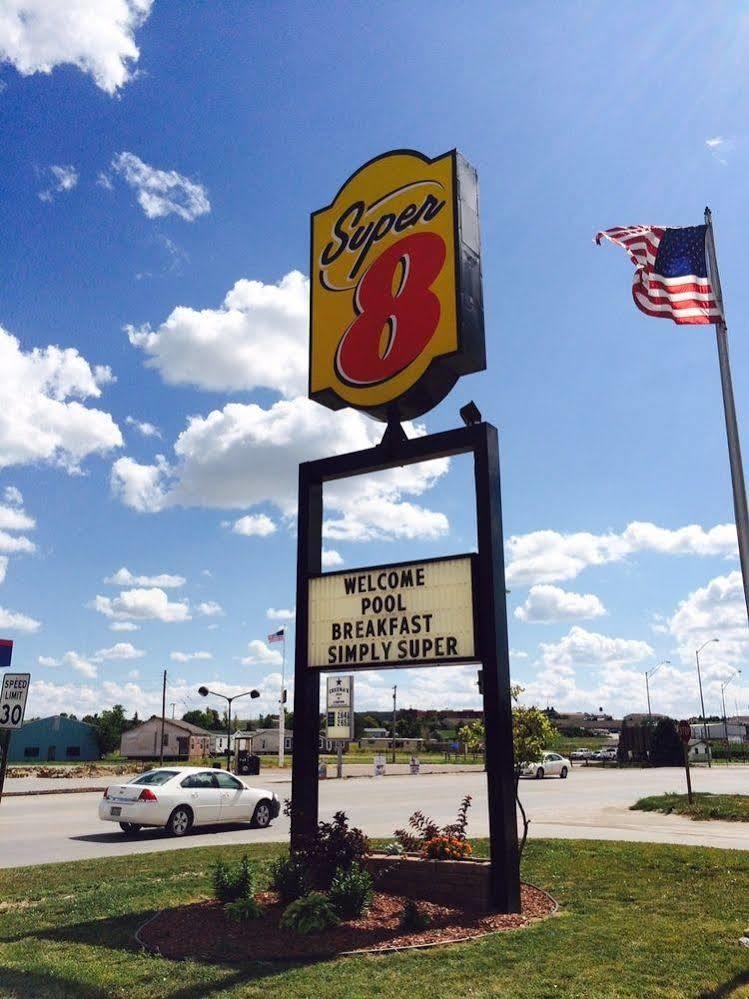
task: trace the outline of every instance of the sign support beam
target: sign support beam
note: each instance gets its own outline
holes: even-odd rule
[[[310,668],[308,656],[309,604],[309,577],[321,574],[322,526],[322,489],[325,482],[400,466],[467,453],[473,454],[475,471],[478,549],[478,648],[482,657],[491,856],[491,899],[497,911],[520,912],[519,863],[515,801],[511,703],[501,511],[498,437],[496,428],[486,423],[476,424],[416,439],[404,439],[387,432],[378,447],[300,464],[299,475],[299,514],[297,580],[297,621],[295,655],[295,747],[292,776],[291,848],[300,850],[315,833],[318,819],[318,776],[320,719],[320,670]]]

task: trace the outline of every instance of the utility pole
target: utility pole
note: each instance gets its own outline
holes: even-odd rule
[[[392,730],[392,758],[391,762],[395,764],[396,758],[396,730],[397,708],[397,685],[393,685],[393,707]]]
[[[737,670],[729,679],[721,683],[721,691],[723,714],[724,729],[727,748],[728,760],[731,763],[731,749],[728,732],[726,708],[725,701],[725,689],[737,676],[741,674],[741,670]]]
[[[163,767],[164,757],[164,745],[165,723],[166,692],[167,682],[167,671],[163,670],[163,675],[162,702],[161,731],[160,760],[160,766]]]
[[[712,638],[703,643],[695,652],[702,714],[703,730],[707,749],[708,767],[711,768],[711,747],[709,735],[709,729],[705,713],[704,699],[701,678],[700,662],[699,657],[701,651],[709,644],[719,642],[719,638]]]
[[[285,731],[285,671],[286,649],[286,627],[283,628],[283,636],[282,668],[281,677],[281,688],[279,698],[279,716],[278,731],[279,735],[278,754],[278,767],[283,769],[285,760],[284,753]]]
[[[172,713],[171,715],[173,721],[175,718],[175,714],[176,702],[170,702],[171,704]]]

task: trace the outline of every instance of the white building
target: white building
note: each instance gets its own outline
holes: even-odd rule
[[[703,739],[708,738],[714,741],[726,741],[726,729],[729,742],[736,744],[746,741],[747,737],[747,725],[741,722],[727,720],[727,722],[710,722],[706,724],[702,722],[691,722],[692,738],[697,739]]]

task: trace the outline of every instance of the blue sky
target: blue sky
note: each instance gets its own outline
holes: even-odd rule
[[[267,711],[279,687],[278,654],[264,643],[294,605],[296,466],[304,458],[376,443],[381,426],[351,411],[334,414],[304,400],[309,212],[327,204],[344,179],[365,160],[390,148],[411,147],[435,156],[456,145],[479,171],[488,370],[463,380],[423,422],[430,431],[452,427],[469,397],[500,430],[513,675],[530,701],[617,713],[644,708],[643,670],[670,658],[652,683],[653,709],[691,715],[698,708],[693,650],[709,637],[721,637],[703,653],[708,711],[718,711],[720,683],[743,665],[749,647],[740,584],[713,328],[680,327],[641,316],[630,301],[631,266],[623,251],[591,242],[597,228],[638,223],[699,224],[706,203],[714,210],[740,421],[749,418],[749,359],[741,316],[749,315],[749,289],[743,278],[749,16],[739,5],[695,5],[679,26],[653,24],[650,6],[597,4],[171,4],[157,0],[90,0],[65,18],[47,0],[0,0],[0,226],[3,272],[0,288],[0,469],[0,632],[17,640],[13,664],[33,671],[30,711],[90,710],[119,701],[143,714],[159,707],[161,668],[169,668],[171,698],[182,712],[204,680],[226,691],[260,686]],[[328,564],[348,567],[469,550],[473,543],[472,484],[465,461],[352,485],[326,496]],[[477,707],[474,669],[462,668],[359,675],[357,706],[387,707],[396,681],[402,705]],[[728,689],[744,712],[749,700],[748,671]]]

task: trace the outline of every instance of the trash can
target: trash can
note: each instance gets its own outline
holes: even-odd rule
[[[249,752],[240,750],[237,755],[237,771],[240,776],[255,776],[259,775],[261,758],[257,755],[253,754]]]

